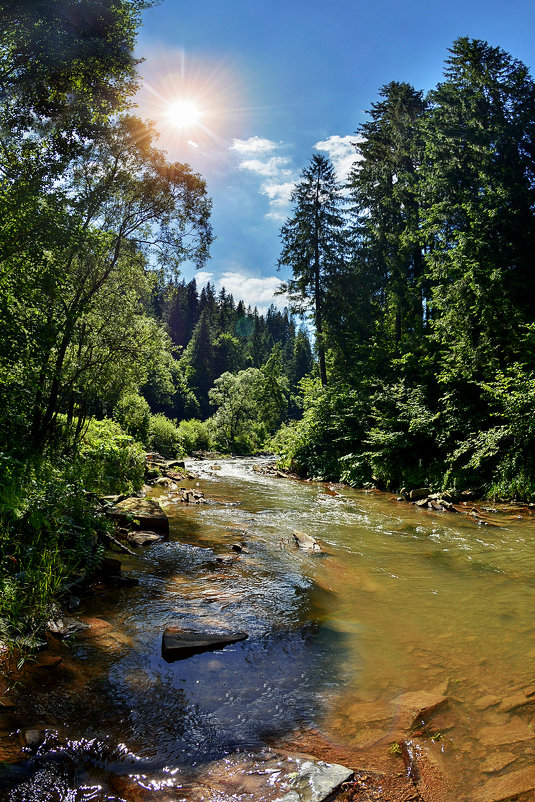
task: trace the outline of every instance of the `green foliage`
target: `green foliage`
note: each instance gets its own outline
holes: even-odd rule
[[[102,420],[91,419],[80,442],[78,452],[75,456],[73,463],[82,484],[86,491],[103,494],[136,492],[142,487],[144,475],[145,459],[143,448],[113,420],[106,418]]]
[[[91,571],[99,560],[101,552],[96,546],[98,534],[107,524],[101,519],[96,519],[91,502],[79,478],[77,466],[69,460],[51,462],[45,458],[23,463],[2,454],[0,460],[0,616],[4,623],[5,634],[9,637],[34,632],[52,612],[54,599],[59,595],[66,581]]]
[[[419,386],[407,387],[403,381],[374,391],[368,428],[364,442],[366,449],[363,454],[371,469],[372,479],[380,485],[395,489],[405,485],[412,487],[434,484],[440,476],[439,470],[435,464],[437,459],[436,428],[437,415],[432,413],[426,400],[424,388]]]
[[[291,423],[274,439],[274,445],[281,457],[281,465],[318,479],[340,479],[343,471],[348,469],[342,458],[353,453],[357,445],[363,438],[367,399],[363,393],[341,384],[323,387],[318,379],[304,379],[301,383],[303,395],[304,414],[302,420]]]
[[[302,313],[310,311],[315,329],[321,383],[327,385],[325,354],[326,348],[324,322],[333,293],[329,293],[329,284],[343,269],[348,243],[344,230],[346,220],[342,210],[343,198],[341,188],[336,180],[334,169],[330,161],[319,154],[314,154],[309,166],[302,171],[301,178],[292,192],[293,213],[280,230],[282,248],[278,266],[289,266],[293,272],[293,277],[281,285],[280,292],[287,292],[291,301],[293,310]]]
[[[219,377],[210,391],[210,401],[218,409],[209,421],[211,436],[215,447],[226,452],[248,454],[260,448],[266,436],[265,426],[258,413],[258,398],[263,389],[263,379],[260,369],[249,368],[234,375],[228,372]]]
[[[186,454],[190,455],[197,451],[205,451],[211,449],[211,442],[209,428],[206,422],[197,419],[181,420],[178,426],[178,431],[181,443]]]
[[[146,445],[148,441],[150,417],[150,407],[146,400],[138,394],[130,393],[121,397],[114,410],[114,417],[125,432],[141,443]]]
[[[288,400],[288,382],[282,371],[281,353],[279,347],[275,346],[270,357],[261,369],[248,368],[235,374],[226,372],[215,381],[209,395],[210,401],[218,409],[209,421],[211,436],[216,447],[233,453],[248,454],[263,448],[286,415]]]
[[[535,406],[535,375],[530,367],[517,362],[503,371],[498,372],[492,381],[481,385],[482,396],[488,405],[489,417],[484,426],[463,437],[449,457],[447,479],[462,486],[473,484],[483,488],[490,497],[530,501],[535,498],[535,419],[533,413]]]
[[[356,142],[357,157],[348,184],[353,207],[351,220],[328,230],[345,240],[336,252],[345,258],[317,261],[319,239],[312,223],[320,183],[317,159],[296,187],[294,216],[283,226],[281,262],[293,268],[293,279],[284,286],[303,308],[315,308],[319,296],[323,317],[316,348],[323,349],[330,382],[339,382],[332,393],[304,383],[303,418],[274,438],[284,461],[315,477],[342,478],[355,485],[373,481],[387,487],[423,485],[469,487],[496,496],[532,499],[535,486],[534,391],[535,270],[533,245],[535,232],[535,85],[526,67],[499,48],[465,36],[452,44],[443,82],[426,97],[408,84],[392,81],[381,89]]]
[[[173,459],[185,456],[182,439],[177,424],[162,414],[150,415],[148,441],[150,449],[155,450],[166,458]]]

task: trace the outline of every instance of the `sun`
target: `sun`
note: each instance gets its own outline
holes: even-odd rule
[[[166,112],[166,116],[171,124],[176,128],[184,130],[196,127],[199,124],[202,117],[202,110],[194,100],[186,98],[181,98],[170,103]]]

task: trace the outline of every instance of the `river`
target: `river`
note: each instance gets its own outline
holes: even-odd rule
[[[403,694],[426,691],[447,696],[448,702],[418,735],[448,776],[455,801],[472,802],[490,778],[533,766],[532,706],[513,701],[533,688],[534,638],[534,516],[527,508],[483,506],[485,525],[470,515],[425,511],[384,493],[357,491],[342,486],[269,477],[253,471],[255,460],[188,461],[208,504],[182,505],[164,489],[155,491],[171,521],[170,540],[122,558],[124,570],[140,581],[136,587],[101,591],[83,602],[81,614],[102,624],[95,637],[77,639],[63,663],[65,670],[53,683],[33,680],[26,700],[26,726],[41,732],[43,741],[21,763],[2,769],[0,791],[11,801],[190,800],[196,773],[238,754],[256,756],[269,744],[322,746],[324,756],[339,755],[381,771],[402,759],[395,754],[399,723],[395,703]],[[168,664],[161,657],[162,631],[169,625],[247,631],[249,639],[224,649]],[[219,792],[199,799],[258,801],[275,797],[259,783],[255,790]],[[310,554],[293,547],[292,530],[304,531],[318,539],[327,555]],[[233,555],[232,544],[244,542],[246,550],[230,563],[216,563],[217,555]]]

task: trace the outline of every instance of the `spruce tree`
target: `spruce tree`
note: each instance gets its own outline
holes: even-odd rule
[[[327,377],[325,353],[326,349],[324,322],[325,308],[329,301],[329,280],[339,269],[344,260],[345,245],[344,236],[345,219],[342,211],[343,197],[331,162],[323,156],[314,154],[308,167],[304,169],[291,197],[293,212],[280,231],[282,246],[279,267],[286,266],[292,269],[293,277],[281,285],[280,292],[288,294],[292,310],[299,313],[310,312],[314,323],[321,381],[323,385],[327,385]]]

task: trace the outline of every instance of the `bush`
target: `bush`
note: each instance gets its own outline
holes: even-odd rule
[[[53,612],[53,604],[68,579],[91,571],[100,559],[101,549],[96,546],[99,530],[107,527],[106,521],[95,517],[91,501],[77,477],[73,462],[65,461],[55,465],[44,459],[24,464],[11,459],[6,455],[0,455],[0,617],[4,637],[12,637],[34,633]]]
[[[108,519],[95,513],[94,494],[128,492],[140,488],[144,477],[145,455],[140,445],[124,432],[115,420],[90,421],[74,455],[64,456],[59,452],[21,462],[6,454],[0,454],[0,637],[11,638],[35,634],[45,620],[54,614],[55,602],[65,590],[66,584],[91,572],[100,561],[103,550],[98,537],[110,527]]]
[[[129,493],[139,490],[143,484],[145,461],[144,452],[140,444],[134,441],[132,437],[125,433],[116,421],[106,418],[102,420],[91,419],[79,445],[79,451],[74,461],[80,481],[87,491],[95,493]]]
[[[205,422],[195,419],[181,421],[178,426],[178,431],[181,443],[183,448],[187,454],[191,454],[196,451],[201,451],[210,450],[212,446],[209,429]]]
[[[162,414],[150,415],[149,428],[149,434],[148,439],[150,448],[156,451],[166,458],[171,459],[185,456],[182,440],[178,427],[174,422]]]
[[[363,437],[367,399],[358,391],[339,384],[323,388],[317,379],[305,379],[301,382],[305,411],[302,420],[294,422],[282,428],[272,440],[272,446],[281,456],[280,464],[297,472],[318,479],[339,480],[342,472],[348,468],[341,457],[356,451],[362,443]]]
[[[138,394],[134,393],[130,393],[122,397],[116,406],[114,413],[114,418],[120,425],[125,432],[144,445],[148,444],[150,417],[150,407],[146,400]]]

